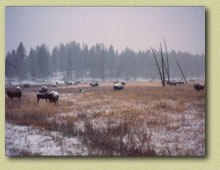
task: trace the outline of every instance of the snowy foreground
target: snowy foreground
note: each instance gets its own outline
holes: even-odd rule
[[[81,143],[77,137],[72,137],[70,138],[66,137],[62,137],[59,132],[52,132],[44,130],[40,130],[36,128],[24,126],[15,125],[8,123],[6,123],[6,127],[5,131],[6,137],[5,136],[6,142],[6,155],[9,156],[24,156],[28,155],[43,156],[52,156],[50,155],[57,156],[79,155],[83,156],[88,154],[87,148],[81,144]]]

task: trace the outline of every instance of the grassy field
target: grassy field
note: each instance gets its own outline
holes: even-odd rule
[[[55,145],[59,146],[60,151],[56,154],[48,152],[46,155],[65,155],[69,156],[82,155],[88,155],[109,156],[113,155],[130,156],[140,155],[153,156],[205,156],[205,91],[199,92],[194,91],[192,84],[182,86],[170,87],[161,87],[160,83],[138,82],[128,82],[123,91],[113,91],[112,83],[103,83],[98,87],[91,87],[87,84],[72,86],[59,85],[55,88],[50,87],[48,88],[58,91],[60,95],[57,105],[41,100],[37,103],[36,93],[41,86],[32,86],[23,90],[23,95],[21,100],[16,99],[10,100],[6,95],[6,122],[9,126],[6,126],[6,155],[44,155],[41,151],[41,146],[38,142],[39,149],[34,151],[24,145],[19,148],[12,142],[22,133],[14,127],[29,127],[25,134],[22,134],[27,143],[27,137],[33,131],[39,134],[50,136]],[[65,143],[68,139],[77,139],[77,145],[72,145]],[[82,86],[85,90],[83,93],[78,91]],[[77,148],[83,148],[82,150],[74,151]],[[47,145],[46,147],[53,149],[51,145]],[[59,134],[54,137],[54,132]]]

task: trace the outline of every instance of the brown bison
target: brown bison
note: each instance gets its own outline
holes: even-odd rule
[[[194,84],[194,88],[197,92],[201,90],[203,91],[205,86],[205,85],[199,83],[195,83],[197,84]]]
[[[22,91],[20,87],[15,88],[17,89],[11,89],[6,92],[8,97],[11,99],[13,99],[15,97],[16,99],[16,96],[19,100],[22,96]]]
[[[53,103],[56,104],[57,100],[58,102],[59,97],[59,93],[54,91],[50,91],[52,92],[41,93],[37,93],[37,98],[38,104],[40,99],[45,99],[47,101],[48,100]]]
[[[121,82],[121,85],[126,85],[126,82]]]
[[[36,93],[38,104],[40,99],[45,99],[47,102],[48,97],[48,93],[47,92],[45,93],[37,93],[37,95]]]

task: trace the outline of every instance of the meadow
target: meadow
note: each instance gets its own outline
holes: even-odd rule
[[[60,94],[58,103],[55,105],[42,99],[37,103],[36,93],[40,89],[40,85],[34,85],[29,88],[23,89],[23,94],[21,99],[14,99],[12,100],[5,96],[6,110],[5,116],[6,120],[5,138],[6,145],[6,155],[11,156],[114,156],[205,156],[205,129],[205,91],[197,92],[193,89],[193,84],[162,87],[159,82],[128,82],[124,90],[114,91],[112,87],[114,83],[107,83],[101,82],[99,87],[90,87],[89,84],[82,84],[69,86],[63,85],[59,85],[55,88],[49,85],[48,86],[50,90],[56,90]],[[85,92],[80,92],[78,88],[83,88]]]

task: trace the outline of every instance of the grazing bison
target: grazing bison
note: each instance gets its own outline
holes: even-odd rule
[[[8,97],[11,99],[13,99],[15,97],[16,99],[16,96],[19,100],[22,96],[22,91],[20,87],[16,87],[16,89],[13,89],[9,90],[6,92]]]
[[[66,81],[65,84],[67,85],[71,85],[74,84],[70,81]]]
[[[119,90],[123,90],[124,88],[122,85],[116,84],[113,86],[113,89],[114,91]]]
[[[168,80],[167,85],[174,86],[178,85],[177,84],[177,82],[173,81],[169,81]]]
[[[37,95],[36,93],[38,104],[40,99],[45,99],[47,102],[48,97],[48,93],[46,92],[44,93],[37,93]]]
[[[48,90],[47,86],[42,86],[40,90],[39,89],[39,93],[46,93]]]
[[[49,91],[47,98],[48,96],[49,101],[54,103],[55,105],[58,100],[59,98],[59,93],[55,91],[51,91],[50,93]]]
[[[57,100],[58,102],[59,97],[59,93],[55,91],[50,91],[52,92],[41,93],[37,93],[37,98],[38,104],[40,99],[45,99],[47,101],[48,100],[53,103],[56,104]]]
[[[24,88],[29,88],[30,86],[30,84],[28,83],[26,83],[24,84],[23,85]]]
[[[204,90],[205,85],[199,83],[195,83],[197,84],[194,84],[194,88],[197,92],[201,90]]]
[[[98,82],[91,82],[90,85],[91,87],[95,87],[98,86]]]
[[[122,86],[126,85],[126,82],[121,82],[121,85],[124,85]]]

